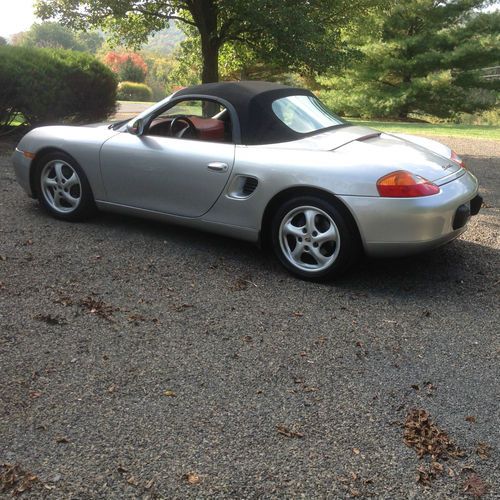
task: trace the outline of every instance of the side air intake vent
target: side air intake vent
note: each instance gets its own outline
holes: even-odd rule
[[[248,196],[254,192],[258,184],[258,180],[254,178],[248,177],[247,177],[243,185],[241,193],[244,196]]]

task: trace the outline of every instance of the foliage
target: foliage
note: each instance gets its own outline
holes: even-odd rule
[[[146,77],[148,67],[141,55],[131,52],[119,52],[111,51],[103,56],[103,61],[111,70],[117,74],[120,81],[130,81],[139,83],[143,83]]]
[[[178,69],[180,64],[176,56],[172,55],[166,56],[162,56],[154,53],[144,54],[144,56],[148,69],[145,83],[152,89],[153,95],[153,100],[157,101],[162,99],[168,94],[172,93],[172,87],[176,86],[186,75],[180,75]]]
[[[432,0],[401,0],[388,8],[387,12],[374,14],[370,18],[370,24],[377,28],[364,36],[349,39],[351,43],[357,43],[363,56],[362,60],[352,64],[343,75],[333,75],[318,81],[333,90],[321,93],[322,99],[338,113],[350,116],[370,116],[407,118],[409,114],[432,115],[443,118],[452,118],[458,113],[471,113],[495,106],[499,82],[482,78],[480,68],[500,64],[500,12],[479,13],[475,10],[487,3],[483,0],[452,0],[445,2],[436,2]]]
[[[20,33],[13,37],[13,44],[29,47],[67,49],[94,53],[99,49],[103,42],[103,37],[98,33],[94,31],[84,32],[75,32],[59,23],[55,22],[45,22],[43,23],[36,23],[32,25],[28,31]]]
[[[116,79],[111,71],[89,54],[73,51],[6,46],[0,48],[0,126],[9,125],[19,115],[23,116],[27,125],[37,125],[62,122],[77,123],[97,121],[104,119],[114,112],[116,96]]]
[[[127,81],[139,83],[143,83],[145,79],[146,75],[145,70],[141,67],[137,65],[133,62],[131,58],[127,58],[120,68],[119,75],[119,81]]]
[[[476,125],[457,124],[445,123],[436,124],[424,123],[407,123],[399,121],[371,121],[352,118],[350,120],[353,124],[357,124],[369,127],[386,132],[395,133],[401,133],[443,137],[456,137],[482,139],[487,139],[500,141],[500,126],[496,126],[480,124]]]
[[[7,45],[7,41],[4,37],[0,36],[0,46],[3,46]]]
[[[185,38],[185,34],[176,24],[172,24],[169,28],[164,29],[156,33],[154,33],[149,38],[146,44],[142,46],[142,51],[149,53],[153,53],[163,57],[170,56],[177,49],[179,45]]]
[[[152,100],[153,95],[152,91],[150,87],[142,83],[138,83],[134,82],[125,81],[119,83],[118,88],[117,99],[125,101],[135,101],[148,102]]]
[[[352,56],[352,52],[342,40],[342,30],[349,27],[351,18],[362,17],[375,6],[381,4],[382,0],[359,0],[355,3],[350,0],[286,0],[254,0],[250,2],[244,0],[36,0],[36,13],[44,19],[57,19],[77,29],[100,27],[112,33],[116,40],[136,47],[146,42],[150,34],[161,30],[168,26],[169,21],[176,20],[193,29],[199,39],[203,63],[202,72],[202,82],[218,81],[218,59],[221,48],[234,42],[250,48],[261,61],[302,72],[320,72],[330,67],[339,66]]]
[[[500,127],[500,107],[495,107],[495,108],[477,113],[473,114],[465,113],[458,114],[456,118],[457,123],[468,125],[480,125],[495,126]]]

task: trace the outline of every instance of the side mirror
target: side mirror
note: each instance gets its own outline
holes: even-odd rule
[[[127,131],[131,134],[136,135],[138,136],[142,134],[143,130],[143,120],[139,119],[130,124],[130,122],[127,126]]]

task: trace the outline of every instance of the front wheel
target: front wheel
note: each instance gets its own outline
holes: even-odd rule
[[[37,173],[37,192],[40,203],[49,213],[57,218],[69,221],[78,221],[86,219],[93,215],[97,211],[89,182],[83,170],[73,158],[62,152],[55,152],[45,156],[39,161]]]
[[[340,209],[328,200],[313,196],[302,196],[287,201],[277,210],[273,218],[271,230],[273,250],[281,263],[292,273],[301,278],[315,280],[325,280],[334,278],[344,272],[354,263],[360,252],[360,245],[357,231],[349,217]]]

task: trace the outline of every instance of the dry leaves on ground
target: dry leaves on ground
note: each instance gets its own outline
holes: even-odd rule
[[[91,314],[94,314],[104,319],[111,320],[114,312],[120,309],[108,304],[103,301],[92,296],[88,296],[80,301],[79,304],[80,306]]]
[[[30,472],[24,471],[19,464],[13,464],[15,465],[5,463],[0,465],[0,492],[5,493],[10,492],[13,496],[21,494],[26,491],[31,489],[34,483],[38,482],[38,477]]]
[[[192,485],[199,484],[201,480],[200,476],[197,474],[193,472],[188,473],[184,474],[183,478],[187,483]]]
[[[305,435],[303,433],[299,431],[294,428],[289,428],[287,427],[283,424],[278,424],[276,427],[277,432],[282,435],[291,438],[301,438]]]
[[[179,305],[175,307],[175,309],[177,312],[181,312],[187,310],[185,309],[193,308],[194,306],[193,304],[189,304],[186,303]]]
[[[427,486],[439,475],[443,473],[444,468],[440,461],[445,461],[451,458],[458,458],[462,457],[466,454],[454,444],[446,432],[440,429],[431,419],[429,413],[421,409],[413,409],[408,413],[404,426],[404,443],[409,447],[414,449],[420,459],[430,455],[431,462],[426,464],[422,464],[417,468],[418,475],[417,482]]]
[[[484,482],[477,474],[473,473],[468,477],[463,486],[463,491],[467,494],[476,498],[483,496],[487,492],[487,487]]]
[[[240,277],[237,278],[231,288],[232,291],[242,291],[248,289],[249,285],[253,285],[251,286],[256,287],[258,286],[253,282],[250,279],[251,276],[247,275]]]
[[[446,432],[438,428],[432,421],[429,413],[424,410],[414,409],[407,415],[404,426],[404,443],[415,450],[419,458],[429,454],[434,462],[440,459],[456,458],[463,457],[465,453],[454,444]]]
[[[486,443],[482,442],[478,443],[478,444],[476,448],[476,452],[479,457],[483,460],[487,460],[490,456],[491,451],[491,447]]]

